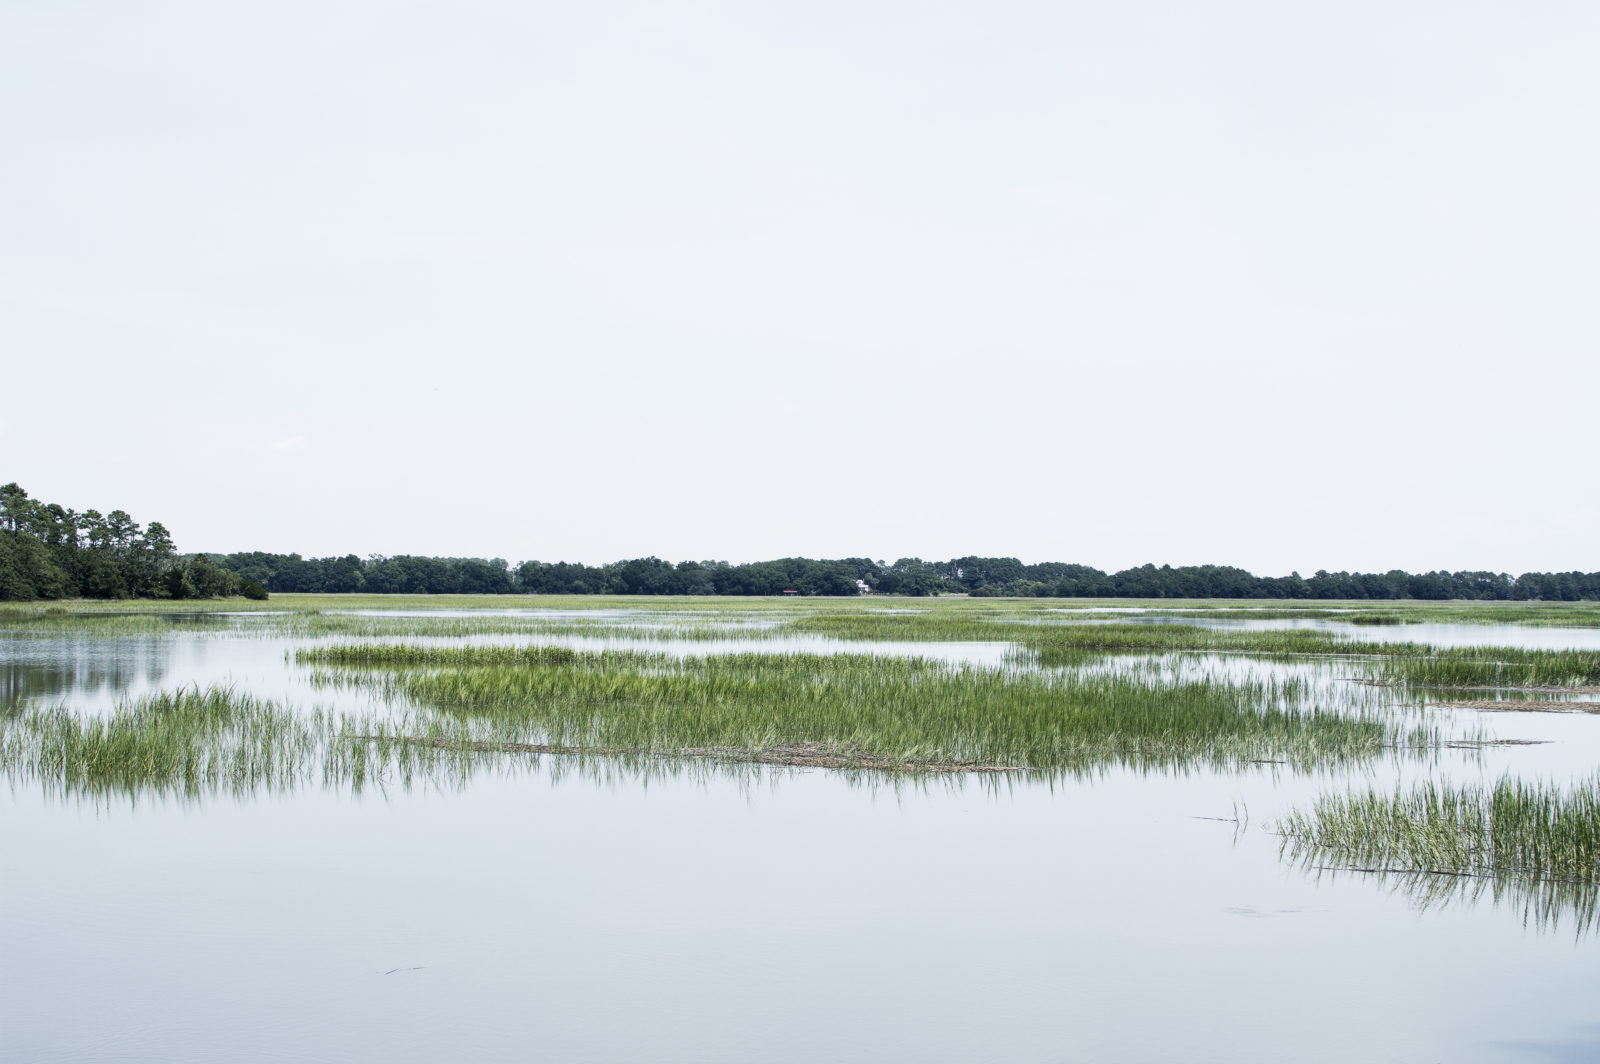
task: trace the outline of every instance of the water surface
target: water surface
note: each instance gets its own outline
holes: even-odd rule
[[[0,1021],[7,1060],[387,1060],[740,1061],[893,1060],[1504,1061],[1600,1057],[1593,1000],[1600,964],[1594,935],[1532,917],[1515,898],[1432,901],[1361,875],[1319,873],[1284,863],[1266,823],[1334,787],[1521,775],[1561,780],[1592,771],[1600,751],[1600,720],[1574,715],[1445,711],[1451,729],[1543,741],[1546,745],[1441,751],[1430,761],[1383,760],[1352,771],[1300,773],[1268,764],[1247,772],[1106,770],[1082,779],[899,779],[777,768],[630,774],[554,758],[511,760],[466,782],[350,793],[337,787],[237,798],[62,801],[21,785],[0,798]],[[230,684],[295,705],[367,706],[368,693],[315,686],[291,653],[311,638],[193,631],[111,638],[42,634],[0,639],[0,693],[13,708],[34,701],[103,713],[119,698],[188,684]],[[1336,662],[1275,662],[1233,655],[1133,656],[1109,667],[1296,677],[1330,703],[1363,698],[1411,715],[1395,693],[1349,685]],[[1005,644],[844,644],[840,652],[913,654],[993,665]],[[784,648],[789,640],[729,640],[664,644],[675,653]],[[488,636],[587,646],[597,640],[566,636]],[[1358,632],[1412,635],[1420,625]]]

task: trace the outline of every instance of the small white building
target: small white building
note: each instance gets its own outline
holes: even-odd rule
[[[856,583],[859,593],[864,595],[872,593],[869,585],[863,579],[857,579]]]

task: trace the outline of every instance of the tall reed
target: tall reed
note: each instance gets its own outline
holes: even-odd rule
[[[293,786],[319,765],[320,738],[315,730],[278,705],[227,688],[215,687],[158,694],[120,705],[107,717],[79,718],[63,707],[28,707],[0,728],[0,769],[14,778],[31,779],[66,794],[169,793],[195,795],[205,791],[245,791]]]
[[[1387,657],[1378,667],[1377,674],[1386,680],[1420,686],[1505,688],[1555,686],[1587,686],[1600,684],[1600,651],[1558,650],[1536,650],[1502,647],[1464,647],[1439,650],[1425,654]]]
[[[1151,767],[1203,763],[1235,765],[1257,760],[1291,761],[1304,765],[1371,757],[1393,747],[1433,742],[1432,737],[1374,715],[1319,710],[1296,681],[1154,683],[1133,675],[1070,676],[958,667],[921,659],[795,654],[731,654],[681,660],[664,655],[579,653],[558,663],[510,660],[509,648],[419,648],[394,655],[402,670],[365,679],[421,704],[477,720],[480,740],[659,753],[710,748],[764,749],[799,744],[922,766],[994,765],[1041,769],[1117,764]]]
[[[1600,774],[1568,788],[1505,777],[1492,785],[1474,784],[1453,787],[1430,780],[1391,794],[1374,790],[1321,798],[1310,810],[1294,810],[1277,824],[1287,853],[1343,864],[1412,872],[1458,875],[1511,875],[1600,884]]]

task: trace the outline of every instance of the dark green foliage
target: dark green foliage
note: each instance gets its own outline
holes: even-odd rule
[[[599,594],[769,596],[791,591],[806,596],[850,596],[858,593],[858,580],[874,593],[921,596],[966,592],[978,597],[1197,599],[1442,599],[1575,601],[1600,599],[1600,573],[1526,574],[1519,578],[1485,572],[1356,574],[1319,572],[1316,576],[1258,577],[1232,566],[1143,566],[1110,574],[1087,566],[1052,562],[1027,565],[1014,558],[961,557],[945,563],[904,557],[891,564],[866,558],[828,559],[788,558],[740,564],[717,561],[669,562],[653,556],[593,566],[580,563],[525,561],[513,568],[500,559],[343,556],[317,559],[254,552],[222,556],[218,564],[279,593],[529,594],[568,595]]]
[[[297,554],[282,555],[248,551],[217,557],[218,565],[277,593],[458,594],[507,594],[517,590],[506,560],[435,558],[404,555],[391,557],[372,556],[364,560],[353,554],[319,559],[306,559]],[[586,587],[580,594],[601,589]]]
[[[30,536],[0,532],[0,600],[17,601],[60,598],[66,595],[72,580],[45,544]]]
[[[167,574],[174,558],[171,536],[158,521],[143,529],[123,510],[114,510],[104,516],[94,509],[81,513],[31,499],[19,485],[12,483],[0,487],[0,599],[17,601],[79,597],[101,598],[164,597],[168,591]]]
[[[1323,599],[1407,599],[1436,600],[1459,599],[1515,601],[1572,601],[1600,599],[1600,573],[1526,573],[1514,579],[1509,575],[1483,571],[1435,572],[1415,574],[1392,570],[1384,574],[1336,573],[1321,571],[1305,582],[1312,597]]]
[[[199,554],[188,561],[188,576],[195,590],[195,597],[204,598],[224,597],[236,591],[239,578],[213,564],[206,554]]]
[[[15,483],[0,487],[0,599],[206,597],[241,594],[246,585],[281,593],[466,594],[780,595],[847,596],[858,594],[860,580],[872,592],[920,597],[965,592],[976,596],[1175,599],[1445,599],[1570,601],[1600,599],[1600,572],[1508,575],[1482,571],[1366,574],[1318,572],[1315,576],[1259,577],[1233,566],[1143,566],[1110,574],[1087,566],[1054,562],[1026,565],[1016,558],[967,556],[943,562],[907,557],[890,564],[862,557],[828,560],[795,557],[734,565],[724,561],[685,561],[674,564],[653,556],[594,566],[579,563],[525,561],[513,569],[504,559],[348,555],[316,559],[251,551],[179,563],[168,531],[157,521],[142,531],[124,510],[76,512],[33,500]]]
[[[241,576],[217,565],[206,554],[198,554],[184,560],[167,571],[164,578],[167,597],[175,599],[209,599],[241,596],[249,599],[264,600],[269,596],[266,590],[259,582]]]
[[[218,559],[223,567],[261,583],[268,591],[280,593],[477,594],[776,595],[792,590],[803,595],[857,595],[857,579],[877,579],[877,564],[865,559],[822,561],[796,557],[736,566],[723,561],[685,561],[674,564],[652,556],[593,567],[579,563],[526,561],[512,570],[503,559],[426,558],[410,556],[359,558],[355,555],[318,559],[254,552],[229,555]],[[928,594],[936,588],[925,580]]]
[[[165,597],[173,599],[188,599],[197,597],[197,591],[184,566],[178,565],[170,568],[164,576]]]

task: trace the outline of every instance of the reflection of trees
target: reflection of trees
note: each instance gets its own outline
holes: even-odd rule
[[[1340,875],[1361,876],[1406,897],[1419,911],[1438,910],[1454,904],[1475,905],[1486,902],[1497,909],[1506,908],[1519,914],[1524,926],[1552,934],[1569,928],[1576,939],[1583,939],[1600,927],[1600,883],[1524,876],[1420,871],[1396,868],[1354,868],[1321,864],[1328,856],[1308,847],[1292,846],[1285,850],[1286,856],[1319,879],[1336,880]]]
[[[10,645],[0,652],[0,708],[12,709],[27,701],[53,701],[68,697],[106,694],[119,695],[140,681],[158,687],[166,673],[171,646],[167,643],[120,641],[114,644],[92,644],[64,641],[50,644]],[[49,655],[48,660],[26,660],[32,655]]]

